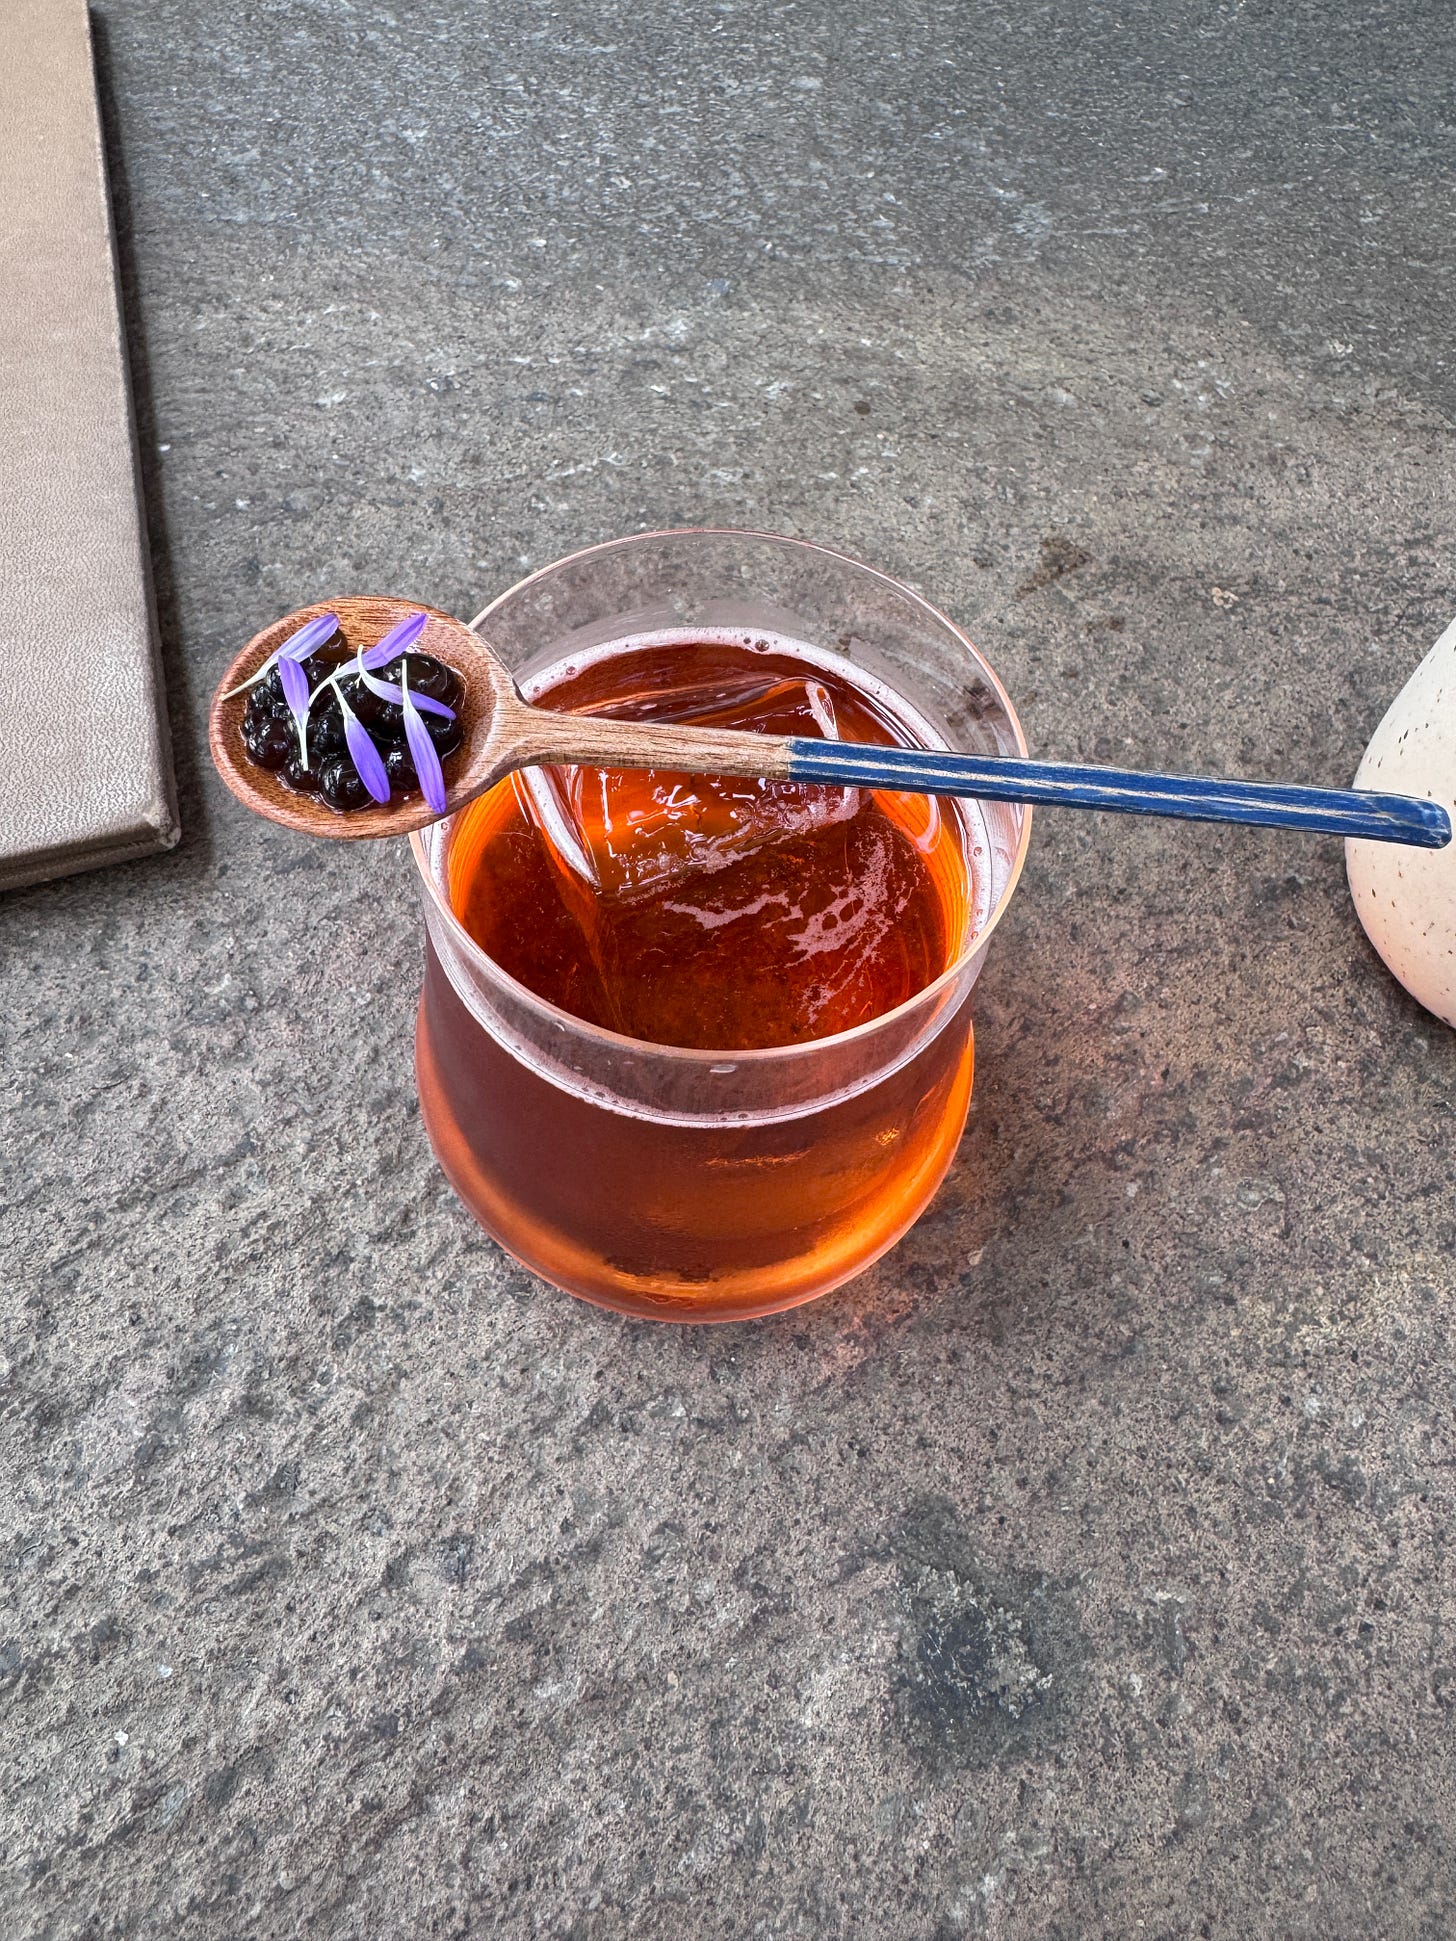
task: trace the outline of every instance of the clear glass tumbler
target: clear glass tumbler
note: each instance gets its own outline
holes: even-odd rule
[[[1032,814],[1015,804],[958,804],[970,872],[963,937],[943,974],[907,1002],[849,1032],[781,1048],[717,1052],[659,1045],[616,1035],[556,1008],[507,975],[467,934],[452,909],[452,863],[469,840],[469,810],[412,838],[423,886],[428,949],[415,1052],[426,1131],[450,1182],[487,1231],[529,1268],[573,1294],[637,1315],[688,1321],[739,1319],[809,1301],[859,1272],[901,1237],[936,1192],[964,1128],[974,1065],[969,995],[1025,859]],[[770,634],[846,663],[862,680],[890,689],[927,743],[1007,756],[1027,753],[1019,721],[996,675],[955,625],[905,586],[840,554],[796,540],[736,531],[695,530],[640,535],[584,550],[531,576],[493,602],[472,624],[507,662],[528,697],[552,670],[626,639],[689,640],[728,630]]]

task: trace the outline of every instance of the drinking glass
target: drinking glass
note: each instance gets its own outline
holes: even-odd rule
[[[426,1131],[451,1184],[486,1230],[531,1270],[573,1294],[633,1314],[686,1322],[764,1315],[812,1299],[861,1271],[902,1236],[930,1200],[950,1164],[966,1120],[974,1063],[970,994],[1025,860],[1032,812],[1013,803],[954,804],[970,869],[964,928],[940,977],[898,1007],[833,1037],[749,1051],[687,1049],[629,1039],[558,1009],[509,976],[471,939],[452,909],[452,869],[469,809],[411,838],[423,885],[427,962],[416,1037],[417,1081]],[[1003,686],[964,633],[917,594],[880,572],[816,544],[742,531],[691,530],[644,534],[589,548],[533,574],[497,599],[471,623],[510,666],[527,697],[551,670],[619,641],[763,633],[833,655],[863,682],[889,688],[929,744],[1017,757],[1028,750]]]

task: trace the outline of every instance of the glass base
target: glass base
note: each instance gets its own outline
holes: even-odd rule
[[[899,1240],[929,1203],[949,1167],[965,1125],[973,1078],[973,1040],[968,1012],[953,1022],[917,1058],[856,1097],[799,1119],[758,1126],[689,1128],[627,1117],[560,1090],[496,1045],[467,1012],[432,954],[416,1034],[416,1071],[422,1114],[431,1145],[452,1187],[488,1234],[529,1270],[578,1297],[632,1316],[683,1322],[742,1320],[804,1304],[856,1276]],[[470,1061],[448,1055],[468,1024]]]

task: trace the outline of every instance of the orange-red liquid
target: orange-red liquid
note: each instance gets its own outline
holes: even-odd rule
[[[956,810],[919,797],[704,777],[563,770],[504,783],[466,811],[452,833],[447,869],[451,906],[476,942],[519,983],[585,1022],[652,1043],[727,1052],[802,1044],[864,1025],[932,984],[965,945],[974,892],[965,828]],[[729,1318],[795,1304],[847,1278],[895,1241],[921,1210],[945,1171],[965,1123],[974,1057],[965,1006],[907,1063],[835,1105],[758,1124],[663,1123],[591,1102],[527,1068],[472,1016],[431,951],[421,1009],[417,1065],[426,1124],[449,1177],[487,1229],[529,1266],[574,1292],[630,1311],[683,1318]],[[781,647],[702,641],[612,651],[547,683],[533,698],[553,707],[885,743],[917,739],[886,696]]]

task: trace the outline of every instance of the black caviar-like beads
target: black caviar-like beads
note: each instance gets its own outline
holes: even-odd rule
[[[368,806],[373,802],[347,750],[343,710],[333,685],[318,693],[310,711],[307,730],[307,764],[302,760],[297,729],[275,668],[249,691],[241,735],[250,761],[278,773],[289,789],[318,796],[341,813]],[[351,670],[338,676],[338,689],[381,753],[393,795],[417,793],[418,777],[406,742],[403,707],[374,693],[352,669],[353,653],[340,633],[302,664],[313,695],[340,667]],[[465,690],[460,674],[433,656],[411,652],[371,671],[377,679],[400,687],[402,664],[407,667],[410,692],[457,710],[453,719],[421,709],[421,716],[442,763],[461,747],[464,737],[459,712]]]
[[[412,792],[418,788],[418,778],[410,751],[406,745],[400,744],[389,747],[384,754],[385,769],[392,790],[404,793]]]
[[[243,731],[244,745],[251,760],[257,765],[270,770],[282,770],[291,751],[297,749],[297,737],[288,719],[270,718],[261,722],[246,722]]]
[[[319,772],[320,790],[323,799],[330,807],[340,811],[349,811],[367,806],[372,800],[351,759],[346,755],[332,755],[324,762]]]
[[[423,717],[432,742],[442,761],[459,748],[463,741],[463,729],[458,715],[453,719],[426,713]]]
[[[316,766],[303,767],[296,747],[283,768],[283,778],[290,787],[301,793],[319,793],[321,779],[319,770]]]

